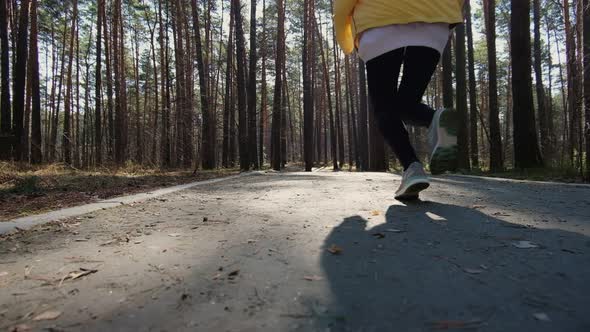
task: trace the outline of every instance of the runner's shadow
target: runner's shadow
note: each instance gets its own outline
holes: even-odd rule
[[[432,202],[420,202],[404,206],[392,205],[386,213],[385,223],[375,224],[374,216],[370,222],[360,216],[347,217],[325,240],[321,262],[332,296],[330,302],[320,299],[309,299],[310,312],[313,318],[314,329],[323,330],[327,328],[338,331],[428,331],[434,328],[444,328],[447,321],[459,321],[457,326],[474,328],[479,331],[546,331],[554,330],[573,331],[590,330],[590,318],[587,311],[590,306],[590,242],[585,235],[554,229],[531,229],[492,217],[474,209]],[[546,313],[552,322],[548,323],[535,318],[534,313]],[[539,247],[526,249],[516,247],[529,244],[528,240]],[[331,254],[329,248],[342,250],[340,254]],[[446,322],[441,326],[431,325],[437,322]]]

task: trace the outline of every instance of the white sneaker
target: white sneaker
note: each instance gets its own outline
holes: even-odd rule
[[[439,109],[436,112],[429,128],[428,135],[429,143],[431,148],[430,165],[431,174],[440,174],[446,171],[455,171],[457,168],[458,149],[457,144],[457,133],[458,123],[457,112],[453,110]]]
[[[422,164],[418,162],[413,162],[403,174],[401,184],[399,188],[395,194],[395,199],[402,200],[408,200],[417,199],[420,192],[428,188],[430,185],[427,174],[425,172]]]

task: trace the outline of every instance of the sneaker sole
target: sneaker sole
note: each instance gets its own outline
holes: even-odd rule
[[[426,189],[430,186],[430,183],[421,181],[410,185],[404,192],[395,196],[395,199],[400,200],[413,200],[418,199],[419,195],[420,192]]]
[[[457,112],[450,110],[443,112],[440,116],[440,130],[438,134],[438,143],[434,150],[430,160],[430,167],[431,173],[435,175],[444,173],[446,171],[455,171],[457,168],[458,148],[457,143],[457,136],[458,117]]]

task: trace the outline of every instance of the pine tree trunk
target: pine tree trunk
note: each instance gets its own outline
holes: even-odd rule
[[[216,117],[209,108],[210,102],[208,96],[209,96],[208,85],[208,77],[206,77],[203,52],[198,9],[196,0],[191,0],[191,4],[193,21],[193,26],[195,37],[195,46],[197,61],[197,67],[199,78],[200,97],[203,119],[203,130],[201,149],[202,157],[201,155],[202,168],[208,170],[216,167],[216,151],[215,147],[216,143]]]
[[[496,45],[496,29],[495,0],[484,0],[484,7],[488,53],[489,79],[489,86],[488,90],[489,98],[489,121],[491,142],[490,147],[490,167],[491,171],[501,171],[503,168],[503,163],[501,133],[499,117],[498,99],[497,76]]]
[[[257,170],[259,167],[257,152],[257,132],[256,109],[256,81],[257,67],[256,34],[256,4],[257,0],[251,0],[250,32],[249,82],[248,85],[248,153],[250,166]]]
[[[101,92],[102,86],[102,27],[103,13],[105,4],[105,0],[98,0],[97,17],[96,59],[95,91],[95,162],[96,166],[100,166],[102,163],[102,156],[103,152],[102,148],[102,119],[101,108],[102,96]]]
[[[314,164],[314,106],[313,102],[312,68],[311,63],[313,55],[312,51],[313,37],[312,10],[312,2],[315,0],[304,0],[304,15],[303,19],[304,37],[302,53],[303,87],[304,128],[304,159],[306,172],[311,172]]]
[[[234,15],[236,34],[236,48],[237,76],[238,116],[239,120],[238,127],[240,166],[241,170],[249,170],[248,141],[247,102],[246,71],[245,64],[246,53],[245,52],[245,43],[243,29],[243,24],[241,10],[241,0],[232,0],[232,11]]]
[[[546,108],[547,130],[548,142],[549,146],[547,148],[549,152],[548,156],[544,156],[546,166],[553,166],[556,158],[556,150],[555,148],[556,140],[554,128],[555,127],[554,120],[554,112],[552,92],[553,90],[553,85],[552,70],[548,70],[548,80],[549,85],[548,88],[549,93],[546,96]],[[548,15],[545,15],[546,31],[547,40],[546,41],[547,45],[546,49],[547,57],[547,68],[553,68],[553,62],[551,53],[552,47],[549,21],[551,20]]]
[[[459,128],[457,140],[458,142],[458,169],[470,170],[469,153],[468,117],[466,72],[465,41],[465,27],[463,23],[456,28],[456,83],[457,91],[456,95],[457,105],[457,111],[459,115]]]
[[[119,124],[121,136],[120,141],[121,143],[119,147],[120,151],[121,161],[125,162],[128,158],[128,136],[129,138],[128,130],[129,126],[128,122],[127,90],[126,77],[127,77],[125,61],[125,43],[124,24],[127,20],[123,19],[122,5],[120,5],[118,14],[119,24],[119,44],[120,50],[118,59],[120,71],[121,83],[120,81],[121,95],[121,114]]]
[[[68,62],[66,76],[66,93],[64,103],[64,126],[62,139],[63,157],[64,162],[69,165],[72,164],[71,147],[72,141],[71,122],[72,106],[71,108],[72,92],[72,72],[74,53],[74,44],[78,9],[77,0],[73,0],[73,11],[68,51]]]
[[[10,135],[12,127],[11,122],[10,79],[10,62],[9,53],[8,28],[7,1],[2,1],[0,5],[0,58],[1,68],[0,73],[1,79],[0,83],[1,89],[0,100],[0,137],[6,137]],[[9,159],[11,152],[11,144],[0,144],[0,159]]]
[[[532,91],[531,68],[531,57],[530,22],[530,3],[525,1],[517,0],[511,0],[511,6],[512,10],[511,17],[511,35],[513,75],[512,82],[513,97],[514,103],[513,114],[513,120],[515,167],[520,169],[525,168],[541,167],[543,165],[541,155],[539,150],[534,112]]]
[[[12,128],[15,138],[15,143],[14,158],[17,160],[23,160],[24,156],[23,136],[24,128],[23,117],[24,119],[25,89],[25,81],[27,66],[28,42],[29,6],[29,0],[22,0],[19,17],[18,40],[16,50],[16,61],[13,87],[14,95],[12,108],[13,110],[13,123]]]
[[[223,135],[222,164],[223,168],[228,168],[230,165],[230,130],[233,126],[233,124],[230,120],[230,113],[233,112],[232,90],[233,80],[232,82],[233,72],[233,65],[234,61],[233,56],[233,43],[234,21],[233,12],[230,16],[229,35],[226,47],[226,74],[225,89],[223,121]]]
[[[471,7],[468,1],[467,6],[466,24],[468,47],[468,62],[469,84],[469,94],[470,108],[469,112],[470,124],[470,147],[472,167],[479,169],[479,163],[478,128],[477,123],[478,116],[477,103],[477,92],[475,74],[473,36],[472,28]]]
[[[442,83],[443,91],[443,106],[448,109],[454,108],[454,95],[452,77],[453,64],[452,63],[452,53],[453,49],[452,44],[452,37],[450,37],[444,52],[442,61],[443,79],[443,85]]]
[[[107,119],[106,123],[107,127],[106,129],[107,139],[107,149],[109,162],[114,161],[114,146],[115,138],[114,111],[113,88],[113,78],[112,74],[113,70],[113,62],[111,48],[112,50],[112,44],[110,41],[111,36],[109,33],[106,16],[106,5],[103,5],[103,15],[102,13],[103,21],[104,45],[105,54],[106,70],[107,98],[107,113],[106,115]]]
[[[120,71],[120,58],[119,54],[120,50],[119,45],[119,20],[118,15],[120,15],[121,9],[121,0],[115,0],[113,6],[113,27],[111,32],[112,34],[112,48],[114,76],[114,81],[115,103],[113,128],[114,130],[114,143],[113,145],[115,162],[117,166],[121,166],[123,162],[122,155],[122,131],[121,133],[122,125],[122,89],[121,85],[123,80]]]
[[[74,158],[74,166],[78,168],[80,167],[80,88],[80,84],[76,84],[76,106],[75,129],[75,142],[73,160]],[[80,61],[81,57],[80,50],[80,18],[76,22],[76,82],[80,82]],[[92,33],[89,33],[88,45],[91,45],[92,41]],[[88,48],[88,52],[91,50]]]
[[[549,149],[550,146],[548,132],[548,121],[545,103],[545,93],[542,76],[543,72],[542,65],[542,51],[541,46],[540,23],[541,13],[540,0],[533,0],[534,24],[534,64],[536,88],[536,93],[540,132],[540,142],[541,154],[546,158],[550,156]]]
[[[327,61],[325,53],[325,48],[327,47],[327,43],[325,44],[318,24],[315,21],[316,33],[320,47],[322,63],[323,73],[323,83],[325,87],[326,96],[327,100],[329,117],[330,135],[330,148],[332,160],[333,168],[334,172],[339,170],[338,159],[337,153],[338,153],[337,147],[338,139],[335,123],[331,89],[328,67]]]
[[[134,75],[135,87],[134,91],[135,97],[135,140],[136,138],[135,147],[135,162],[141,165],[143,162],[144,151],[143,146],[144,138],[142,137],[144,131],[142,128],[142,116],[140,112],[140,77],[139,64],[139,36],[137,27],[134,27],[135,52],[134,57]],[[145,88],[147,91],[147,86]]]
[[[159,82],[158,74],[157,59],[155,41],[156,38],[155,33],[156,33],[157,17],[152,23],[152,17],[148,15],[149,11],[146,7],[145,14],[145,18],[150,34],[150,50],[153,74],[153,90],[154,94],[153,113],[151,117],[152,124],[151,137],[151,142],[150,161],[152,165],[157,165],[158,161],[157,152],[158,141],[157,139],[159,111],[158,110],[160,106],[160,99],[158,86]]]
[[[268,113],[267,106],[267,90],[266,63],[267,43],[266,10],[266,1],[263,0],[263,6],[262,10],[263,14],[263,21],[262,25],[263,33],[261,52],[262,62],[261,67],[261,103],[260,108],[259,129],[258,140],[259,138],[258,148],[259,166],[263,168],[265,159],[264,157],[266,137],[266,131],[267,125],[266,125]]]
[[[369,152],[368,133],[368,109],[367,90],[366,81],[365,64],[359,59],[358,67],[359,73],[359,112],[358,116],[359,138],[359,153],[361,161],[360,168],[361,171],[369,171],[369,157],[368,150]]]
[[[160,50],[161,88],[161,95],[162,109],[161,114],[162,118],[161,125],[161,142],[160,146],[161,150],[161,163],[164,168],[171,167],[170,140],[169,128],[170,102],[170,87],[168,53],[168,29],[165,28],[165,23],[163,19],[163,11],[161,1],[158,1],[158,16],[159,32]]]
[[[272,126],[272,163],[271,167],[275,170],[280,170],[282,165],[284,152],[282,146],[281,139],[283,135],[284,113],[283,111],[284,101],[282,97],[283,81],[283,71],[285,60],[285,15],[284,0],[277,0],[278,17],[277,24],[277,38],[275,68],[275,81],[273,105]]]
[[[585,159],[586,167],[586,181],[590,183],[590,0],[583,0],[583,9],[584,7],[583,16],[583,40],[584,46],[583,50],[584,68],[584,94],[585,118],[586,160]]]
[[[184,115],[185,109],[185,95],[184,50],[183,27],[182,29],[180,1],[176,0],[172,2],[173,17],[172,15],[172,25],[174,52],[175,62],[174,60],[176,77],[175,83],[176,93],[176,101],[175,106],[176,112],[175,153],[175,166],[177,167],[182,166],[185,146],[184,145],[183,137],[185,129]]]
[[[31,41],[30,46],[31,58],[31,72],[29,76],[31,80],[32,106],[31,152],[31,163],[36,164],[40,164],[43,160],[42,156],[41,117],[41,110],[40,87],[39,72],[38,39],[37,0],[32,0],[31,5]]]
[[[576,56],[576,48],[574,36],[575,32],[570,19],[570,7],[569,0],[563,0],[563,9],[565,22],[566,46],[567,72],[567,85],[568,87],[567,96],[569,116],[569,128],[568,153],[569,161],[571,166],[575,166],[576,147],[576,143],[578,135],[577,124],[580,120],[579,100],[580,94],[577,87],[578,73],[579,70],[577,65]]]

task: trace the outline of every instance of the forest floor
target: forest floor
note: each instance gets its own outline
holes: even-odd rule
[[[423,193],[421,201],[406,204],[392,199],[401,177],[393,174],[318,171],[311,173],[256,172],[210,185],[199,186],[140,203],[122,205],[4,236],[0,240],[0,329],[12,331],[40,330],[59,331],[406,331],[458,330],[485,331],[589,331],[590,327],[590,186],[582,185],[539,183],[456,176],[433,177],[431,188]]]
[[[234,169],[207,171],[176,170],[168,171],[131,166],[119,168],[106,168],[91,170],[80,170],[61,164],[53,164],[40,166],[22,165],[12,163],[0,162],[0,222],[15,218],[102,200],[124,195],[142,192],[164,187],[238,174],[240,170]]]

